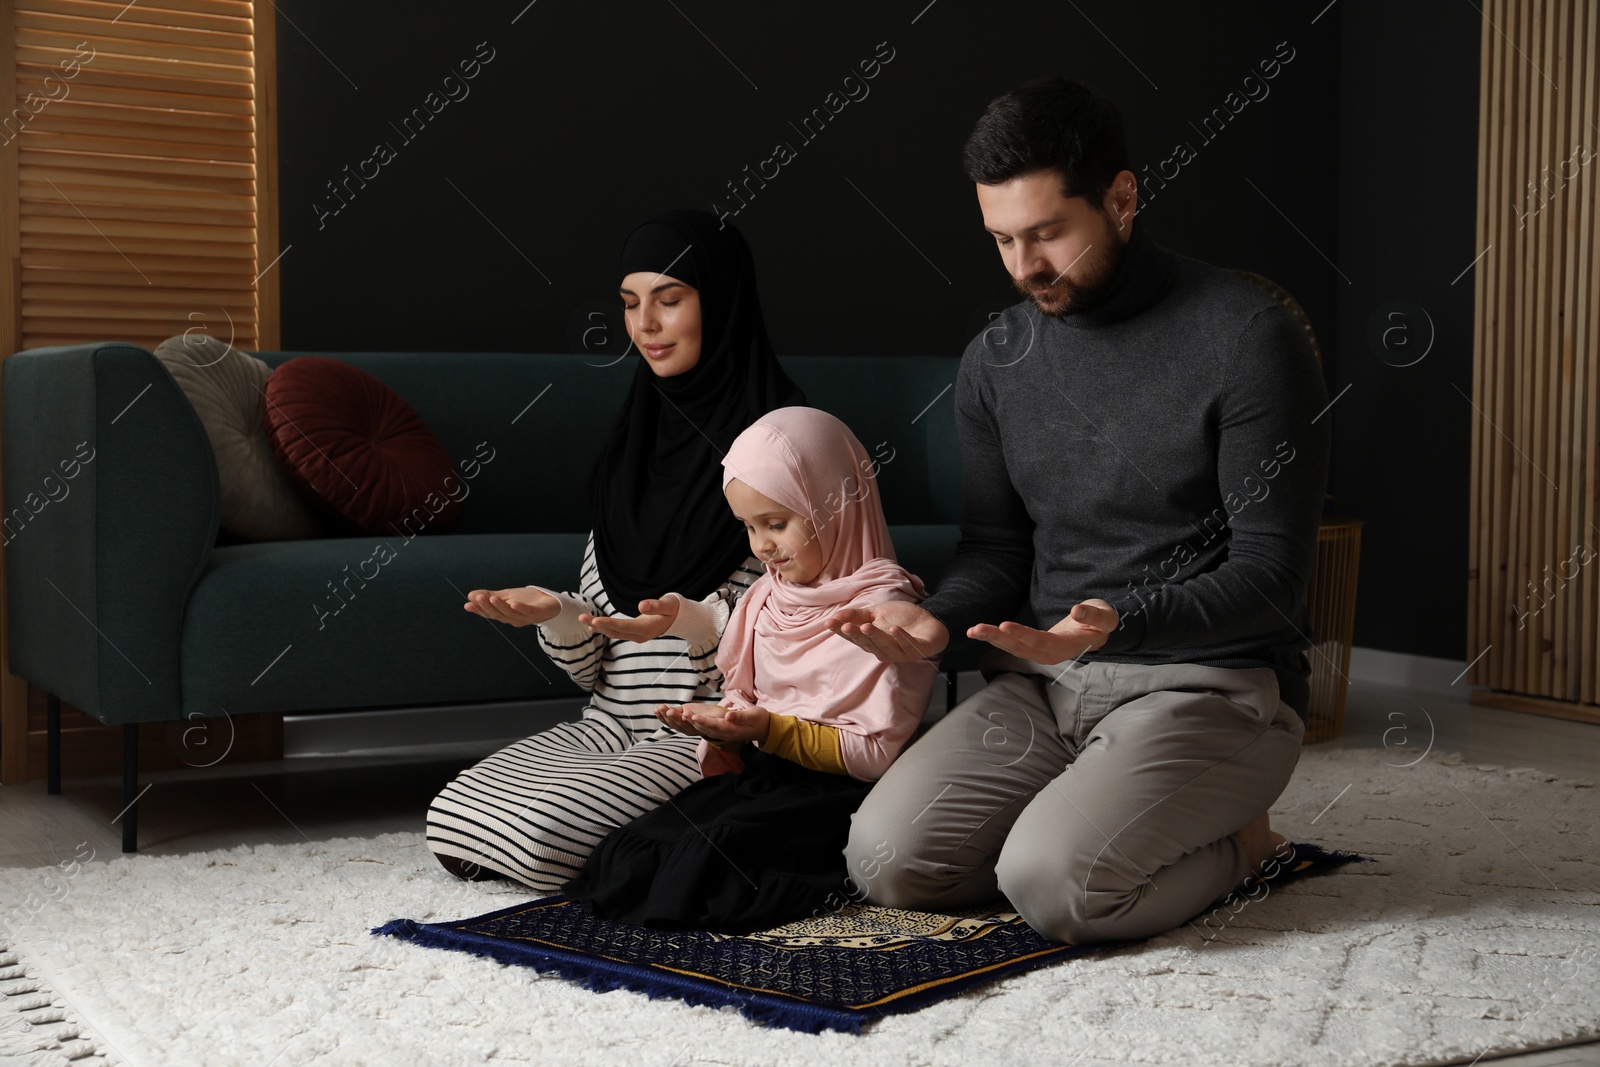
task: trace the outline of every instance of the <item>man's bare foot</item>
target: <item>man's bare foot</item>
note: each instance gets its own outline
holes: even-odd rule
[[[1253,822],[1231,835],[1239,840],[1250,862],[1250,872],[1260,875],[1266,862],[1274,856],[1286,842],[1285,836],[1270,830],[1269,816],[1266,812]]]

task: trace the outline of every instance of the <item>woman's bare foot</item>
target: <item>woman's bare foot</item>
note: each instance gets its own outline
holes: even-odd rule
[[[1287,841],[1283,835],[1270,830],[1269,815],[1265,812],[1250,824],[1231,835],[1239,840],[1250,862],[1250,872],[1260,875],[1265,864],[1281,847]]]

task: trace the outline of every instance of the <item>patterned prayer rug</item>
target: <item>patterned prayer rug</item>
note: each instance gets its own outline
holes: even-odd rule
[[[1014,912],[988,907],[938,914],[858,904],[760,932],[742,935],[654,929],[589,917],[577,903],[553,895],[462,921],[426,924],[399,918],[373,930],[428,946],[460,950],[574,979],[597,991],[621,988],[715,1007],[732,1006],[752,1020],[814,1034],[825,1028],[860,1034],[862,1024],[892,1013],[913,1011],[979,985],[1052,962],[1125,944],[1067,945],[1037,934]],[[1288,861],[1275,867],[1262,890],[1370,857],[1297,842]],[[1222,906],[1260,898],[1252,891],[1227,897]]]

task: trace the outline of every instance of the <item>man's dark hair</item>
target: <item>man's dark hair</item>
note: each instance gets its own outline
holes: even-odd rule
[[[1038,78],[1010,90],[990,102],[976,124],[963,150],[965,177],[974,182],[993,186],[1026,174],[1054,168],[1061,176],[1063,197],[1085,196],[1098,211],[1115,175],[1129,168],[1123,123],[1115,103],[1092,88],[1061,76]]]

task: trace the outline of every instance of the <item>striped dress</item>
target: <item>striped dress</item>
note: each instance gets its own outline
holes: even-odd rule
[[[427,816],[426,839],[434,853],[476,863],[519,880],[539,891],[553,892],[578,873],[597,842],[611,830],[655,808],[703,776],[695,755],[698,739],[668,730],[653,715],[656,705],[714,701],[720,695],[721,675],[715,664],[717,641],[738,599],[764,570],[752,556],[703,602],[685,602],[673,631],[700,627],[700,640],[667,635],[641,644],[593,633],[576,620],[579,612],[611,616],[617,613],[600,582],[592,532],[584,552],[579,593],[555,593],[562,606],[560,615],[537,628],[540,647],[590,695],[579,720],[558,725],[509,746],[462,772],[434,799]]]

